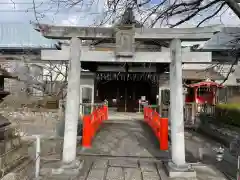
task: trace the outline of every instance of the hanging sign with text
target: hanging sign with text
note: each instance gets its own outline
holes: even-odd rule
[[[160,77],[160,75],[159,74],[147,73],[123,73],[113,72],[107,73],[103,72],[105,73],[97,73],[96,76],[96,80],[102,81],[100,80],[109,81],[113,80],[128,81],[148,81],[157,82],[161,79],[165,78],[166,80],[166,77]]]

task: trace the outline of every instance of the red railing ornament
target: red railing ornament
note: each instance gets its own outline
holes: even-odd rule
[[[160,144],[160,149],[163,150],[168,150],[168,118],[161,118],[159,114],[156,111],[149,107],[144,107],[144,119],[146,123],[150,126],[157,138]]]
[[[90,115],[85,115],[83,118],[83,133],[82,142],[82,146],[86,148],[90,148],[92,144],[92,141],[97,131],[103,122],[104,121],[108,119],[108,107],[104,105],[104,106],[96,108]]]

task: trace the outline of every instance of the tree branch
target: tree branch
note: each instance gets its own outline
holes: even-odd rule
[[[200,22],[198,23],[197,27],[198,27],[206,21],[216,16],[222,9],[226,3],[225,2],[221,4],[220,7],[216,10],[218,11],[216,11],[211,15],[205,18]]]
[[[238,3],[240,3],[240,0],[224,0],[233,11],[240,19],[240,7]]]

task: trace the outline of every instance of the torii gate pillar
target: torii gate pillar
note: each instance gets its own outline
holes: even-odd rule
[[[184,165],[185,163],[185,152],[184,131],[183,108],[183,99],[182,92],[183,94],[182,83],[182,67],[181,46],[181,41],[178,39],[174,39],[171,43],[171,53],[170,74],[170,105],[171,129],[172,151],[172,162],[178,166]]]
[[[80,60],[81,52],[81,41],[79,38],[75,37],[71,39],[70,52],[70,66],[68,74],[67,98],[66,102],[65,123],[64,141],[63,148],[63,155],[62,160],[64,164],[69,164],[73,163],[76,159],[76,151],[77,135],[77,131],[79,115],[80,107],[79,109],[80,101],[80,86],[81,64]]]
[[[188,176],[192,177],[196,176],[196,172],[189,169],[189,167],[185,160],[185,148],[184,129],[184,125],[183,102],[183,95],[182,72],[182,57],[181,40],[177,39],[173,39],[170,46],[171,55],[170,72],[170,107],[171,135],[172,149],[171,147],[172,161],[168,163],[169,170],[169,177],[177,177]],[[180,176],[179,171],[181,174]]]

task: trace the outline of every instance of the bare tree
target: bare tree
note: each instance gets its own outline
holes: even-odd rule
[[[100,0],[43,0],[32,0],[32,7],[27,10],[29,11],[33,11],[35,16],[35,21],[40,23],[41,19],[46,16],[46,13],[50,11],[56,13],[54,14],[60,13],[66,10],[74,9],[75,13],[84,14],[87,16],[94,16],[95,21],[95,25],[111,24],[121,19],[126,7],[129,7],[133,9],[137,22],[143,26],[152,27],[170,27],[172,28],[181,26],[190,21],[194,22],[197,27],[202,26],[208,21],[217,16],[220,17],[230,8],[240,18],[240,7],[236,0],[164,0],[160,1],[154,0],[106,0],[108,1]],[[235,55],[236,57],[231,66],[227,75],[227,78],[223,81],[225,82],[232,71],[234,65],[238,60],[238,49],[234,48],[230,53]],[[99,12],[94,13],[92,8],[97,7],[95,6],[101,7]],[[42,8],[44,4],[48,4],[47,8]],[[14,0],[12,1],[14,4]]]
[[[24,87],[26,87],[24,91],[28,93],[28,95],[32,95],[37,93],[38,95],[43,96],[52,96],[56,97],[63,98],[65,97],[64,90],[66,88],[67,82],[67,72],[68,64],[64,62],[59,64],[54,64],[50,61],[44,62],[34,63],[25,59],[22,59],[11,63],[11,67],[8,68],[7,71],[10,72],[11,76],[16,77],[15,79],[22,82],[27,86]]]
[[[36,91],[40,91],[40,93],[44,96],[52,96],[56,97],[63,98],[65,97],[64,90],[66,88],[67,82],[67,66],[69,66],[65,63],[59,64],[54,64],[49,61],[50,62],[35,64],[28,64],[28,66],[27,71],[21,71],[21,72],[18,76],[20,81],[25,81],[28,85],[32,89],[30,93],[34,93],[34,89]],[[34,73],[36,67],[41,69],[40,73],[39,71]],[[33,69],[32,71],[30,70]]]
[[[146,24],[151,27],[160,26],[174,27],[179,26],[193,19],[197,26],[200,26],[209,20],[216,16],[220,16],[226,12],[229,7],[235,12],[238,17],[240,17],[240,8],[238,4],[235,0],[168,0],[159,1],[153,0],[109,0],[105,1],[101,0],[71,0],[67,1],[63,0],[46,0],[41,3],[48,3],[49,5],[47,9],[43,9],[41,4],[39,0],[33,0],[33,7],[28,10],[33,10],[35,17],[38,22],[42,17],[46,16],[46,11],[52,11],[56,13],[60,13],[67,9],[74,9],[78,13],[86,14],[86,16],[94,16],[95,22],[96,24],[101,25],[115,21],[121,18],[121,16],[126,8],[127,7],[133,8],[136,15],[138,21],[142,24]],[[90,8],[96,7],[97,5],[103,8],[98,12],[93,12],[94,10]]]

